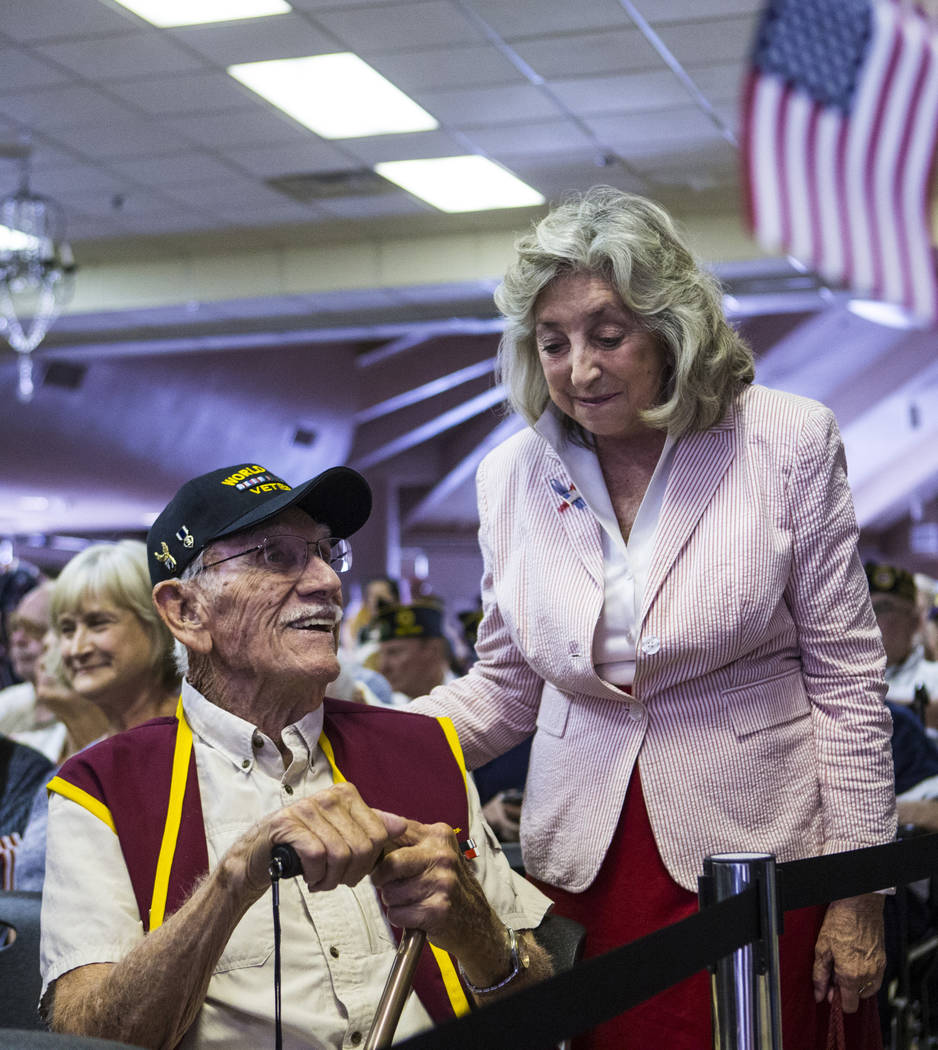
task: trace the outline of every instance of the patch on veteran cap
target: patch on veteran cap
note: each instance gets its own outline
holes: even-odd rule
[[[868,562],[864,565],[871,593],[878,593],[891,594],[914,603],[916,599],[916,587],[913,575],[905,569],[887,564],[875,562]]]
[[[385,606],[374,618],[369,626],[368,634],[370,640],[379,642],[402,638],[427,638],[444,637],[442,608],[436,603],[428,602],[420,602],[407,605],[399,604]]]
[[[317,521],[328,526],[335,536],[346,538],[362,526],[370,514],[372,501],[371,490],[363,477],[351,468],[334,467],[295,488],[260,464],[248,463],[218,469],[186,482],[153,523],[147,535],[148,560],[152,584],[178,576],[211,541],[263,524],[291,506],[297,506]]]

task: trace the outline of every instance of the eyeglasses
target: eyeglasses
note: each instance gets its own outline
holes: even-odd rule
[[[302,537],[290,535],[279,535],[263,539],[262,543],[246,550],[203,566],[205,570],[231,560],[249,555],[256,555],[259,567],[282,576],[300,576],[308,566],[310,547],[315,547],[318,557],[329,565],[337,573],[347,572],[352,564],[352,549],[347,539],[333,537],[310,541]]]

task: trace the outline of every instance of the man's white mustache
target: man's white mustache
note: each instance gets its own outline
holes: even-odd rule
[[[294,609],[280,621],[280,625],[286,627],[302,624],[322,624],[333,628],[341,622],[343,611],[340,605],[328,604],[327,605],[305,606],[300,609]]]

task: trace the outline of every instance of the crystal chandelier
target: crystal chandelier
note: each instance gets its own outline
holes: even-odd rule
[[[63,211],[55,201],[30,192],[28,182],[28,148],[21,156],[22,170],[19,189],[0,201],[0,330],[18,356],[18,399],[25,402],[31,400],[34,389],[32,373],[32,353],[43,339],[71,295],[76,269],[70,247],[64,238],[65,224]]]

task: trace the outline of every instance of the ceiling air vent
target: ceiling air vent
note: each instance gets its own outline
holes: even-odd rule
[[[87,366],[83,364],[59,360],[49,362],[46,366],[43,378],[43,385],[62,388],[69,390],[76,390],[81,386],[87,370]]]
[[[301,203],[339,198],[369,196],[387,193],[391,187],[387,181],[370,169],[357,169],[353,170],[287,175],[271,178],[265,181],[271,188]]]

